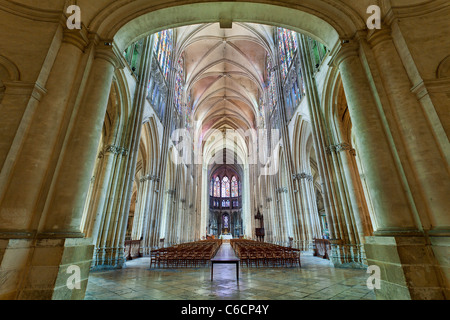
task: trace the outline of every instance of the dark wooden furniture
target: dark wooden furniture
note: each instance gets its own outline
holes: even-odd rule
[[[294,267],[296,266],[301,267],[301,251],[298,249],[290,247],[286,247],[257,241],[238,239],[231,240],[231,245],[237,255],[241,260],[241,264],[246,263],[247,267]]]
[[[133,259],[142,257],[142,254],[140,253],[140,249],[142,238],[139,240],[129,240],[125,241],[124,247],[125,251],[125,255],[127,260],[133,260]]]
[[[196,267],[206,265],[216,254],[222,244],[222,240],[203,240],[196,242],[182,244],[170,247],[152,250],[150,255],[151,257],[150,267],[154,266],[156,268],[161,268]]]
[[[331,244],[329,240],[325,239],[314,239],[314,246],[315,244],[314,252],[314,256],[319,256],[324,258],[322,259],[329,259],[329,251],[331,251]]]
[[[213,281],[214,265],[215,264],[235,264],[236,266],[236,273],[237,281],[239,281],[239,267],[240,259],[238,258],[221,257],[217,257],[210,260],[211,262],[211,281]]]

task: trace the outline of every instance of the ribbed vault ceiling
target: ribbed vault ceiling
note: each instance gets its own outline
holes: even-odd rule
[[[198,124],[197,128],[203,131],[210,128],[219,129],[226,127],[246,130],[257,126],[258,95],[263,89],[265,62],[266,54],[271,46],[269,34],[271,27],[253,24],[235,23],[231,29],[222,29],[219,23],[181,27],[177,29],[178,42],[181,46],[181,50],[178,54],[184,51],[187,90],[192,90],[193,111],[194,119]]]
[[[264,87],[264,81],[265,63],[267,54],[272,55],[271,49],[273,45],[271,37],[272,27],[248,23],[234,23],[232,28],[221,28],[219,23],[194,25],[178,28],[176,34],[180,50],[177,55],[184,54],[185,61],[186,89],[192,93],[193,108],[194,130],[200,130],[202,136],[207,137],[212,129],[222,130],[239,129],[242,133],[250,129],[256,129],[257,125],[258,103],[258,98]],[[239,148],[248,150],[248,146],[239,145]]]

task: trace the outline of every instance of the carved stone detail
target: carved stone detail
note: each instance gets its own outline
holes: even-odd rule
[[[314,179],[312,175],[305,173],[301,173],[297,174],[293,174],[293,179],[296,180],[300,180],[298,181],[305,179],[312,182],[313,180]]]

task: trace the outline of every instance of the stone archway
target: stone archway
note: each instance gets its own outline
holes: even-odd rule
[[[379,239],[388,239],[390,247],[400,250],[396,242],[405,240],[397,234],[411,236],[406,243],[421,243],[414,246],[431,251],[421,232],[430,230],[439,235],[448,225],[448,217],[444,214],[448,201],[445,191],[449,179],[442,179],[443,190],[422,187],[434,182],[426,172],[435,177],[445,177],[445,162],[440,158],[439,143],[430,138],[431,162],[422,161],[426,156],[416,150],[406,150],[413,158],[414,164],[406,163],[397,132],[392,133],[379,112],[394,110],[399,119],[407,118],[400,102],[404,96],[412,110],[419,110],[420,104],[410,95],[411,87],[400,57],[388,35],[370,37],[370,48],[366,43],[364,18],[353,8],[342,3],[333,6],[324,1],[303,1],[301,5],[281,0],[274,6],[261,1],[227,3],[211,1],[211,5],[186,1],[180,5],[173,2],[137,0],[132,2],[117,1],[104,7],[81,0],[78,5],[86,7],[83,23],[90,28],[77,32],[69,32],[60,25],[62,3],[36,10],[13,3],[8,8],[22,19],[29,19],[22,30],[30,30],[38,24],[49,24],[35,55],[40,62],[29,68],[29,61],[13,61],[26,83],[12,83],[13,94],[9,93],[7,83],[1,103],[16,105],[21,113],[27,108],[26,117],[15,117],[11,126],[21,133],[15,137],[9,136],[12,144],[5,147],[7,168],[3,167],[0,175],[1,223],[4,228],[3,236],[7,242],[18,237],[22,247],[32,252],[12,268],[14,276],[1,296],[23,298],[37,298],[44,291],[42,298],[77,298],[81,296],[54,285],[64,276],[55,271],[75,263],[88,270],[91,245],[79,228],[92,170],[95,164],[96,152],[115,70],[123,66],[119,54],[129,43],[144,35],[161,29],[185,24],[215,21],[245,21],[281,25],[310,35],[326,43],[332,50],[332,63],[341,73],[345,90],[349,100],[351,117],[357,131],[356,139],[361,147],[361,159],[371,171],[366,174],[374,197]],[[401,123],[398,131],[409,139],[418,138],[422,146],[430,134],[420,116]],[[38,269],[48,271],[50,281],[37,287],[33,281],[33,272]],[[399,281],[404,297],[423,297],[427,288],[409,292],[409,283]],[[380,253],[376,251],[387,244],[372,238],[372,262],[379,262]],[[390,57],[397,62],[396,71],[400,78],[394,77],[385,62],[391,63]],[[414,132],[415,122],[427,135],[407,136],[408,129]],[[363,65],[364,59],[373,55],[379,64]],[[35,265],[47,257],[55,257],[52,265]],[[439,264],[431,260],[426,263],[432,269],[439,269]],[[443,285],[441,279],[434,276],[435,288]],[[401,84],[402,91],[392,91],[394,84]],[[5,55],[14,57],[14,51],[7,47]],[[370,74],[374,69],[381,76],[381,80]],[[7,249],[14,253],[22,252],[13,246]],[[139,135],[132,129],[129,134],[132,139]],[[393,262],[382,260],[383,266],[391,266]],[[387,81],[389,85],[382,89],[381,81]],[[34,35],[21,35],[25,41]],[[29,181],[27,188],[23,190],[23,181]],[[1,259],[9,259],[14,255],[4,255]],[[434,275],[441,271],[431,271],[426,275]],[[14,101],[20,91],[21,101]],[[139,115],[132,118],[139,124]],[[48,125],[42,119],[52,119]],[[393,120],[389,126],[399,126]],[[437,296],[443,292],[433,289]],[[0,126],[9,119],[1,119]],[[441,170],[427,170],[432,166]],[[387,100],[385,89],[392,100]],[[371,50],[377,47],[387,50]],[[15,32],[4,32],[14,36]],[[33,170],[22,170],[31,166]],[[395,207],[395,215],[390,213]]]

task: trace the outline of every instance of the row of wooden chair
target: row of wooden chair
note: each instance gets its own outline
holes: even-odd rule
[[[241,259],[241,265],[245,264],[249,267],[292,267],[296,266],[301,267],[300,250],[267,243],[248,240],[234,239],[230,242],[236,254]]]
[[[216,254],[222,244],[222,240],[206,240],[202,241],[182,244],[170,247],[153,250],[150,254],[151,261],[150,263],[150,267],[154,266],[156,268],[165,268],[196,267],[208,265],[210,261]]]

